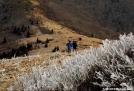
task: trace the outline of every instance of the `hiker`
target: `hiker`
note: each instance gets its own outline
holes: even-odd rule
[[[59,47],[57,46],[55,46],[53,50],[52,51],[52,52],[56,52],[59,51]]]
[[[73,40],[72,46],[73,44],[73,51],[76,51],[77,47],[77,42]]]
[[[59,47],[57,45],[56,50],[59,51]]]
[[[70,40],[66,45],[68,49],[68,53],[71,53],[71,50],[72,44]]]
[[[52,51],[52,52],[56,52],[57,48],[56,45],[53,50]]]

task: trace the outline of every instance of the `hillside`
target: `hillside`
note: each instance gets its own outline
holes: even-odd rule
[[[103,45],[97,48],[90,47],[90,49],[83,50],[76,53],[72,52],[72,56],[66,56],[68,55],[62,53],[58,53],[58,52],[53,54],[48,53],[44,54],[38,54],[25,57],[20,57],[9,59],[4,59],[0,61],[0,84],[0,89],[2,90],[6,90],[6,89],[10,91],[15,90],[45,90],[49,91],[53,90],[62,91],[70,90],[83,91],[81,90],[88,91],[100,91],[108,89],[124,90],[127,91],[127,90],[132,91],[134,90],[134,79],[133,81],[134,75],[133,77],[134,69],[134,60],[133,62],[134,54],[134,46],[133,48],[134,43],[133,38],[134,40],[134,36],[132,33],[128,35],[121,35],[119,36],[119,40],[114,40],[112,41],[107,39],[103,41]]]
[[[57,21],[61,24],[62,24],[70,28],[71,28],[80,33],[85,34],[88,36],[91,36],[91,33],[94,33],[94,36],[100,38],[112,38],[116,39],[119,34],[124,32],[128,33],[130,32],[134,32],[133,28],[134,24],[134,10],[133,12],[134,5],[134,1],[132,0],[92,0],[50,0],[46,5],[52,10],[54,14],[52,15],[50,14],[50,18],[55,19]],[[53,18],[52,17],[51,16],[53,16]]]
[[[127,36],[125,35],[120,35],[118,40],[112,40],[110,39],[116,39],[119,34],[126,32],[133,32],[133,26],[134,22],[133,17],[133,9],[134,5],[132,0],[70,0],[0,0],[0,66],[0,90],[31,90],[45,90],[49,91],[54,90],[69,90],[88,91],[89,89],[92,91],[100,91],[104,88],[115,88],[119,87],[122,88],[133,89],[134,85],[133,77],[133,70],[134,66],[133,55],[134,36],[132,33]],[[67,53],[67,49],[66,44],[69,40],[73,41],[73,40],[77,41],[78,45],[77,51],[70,54]],[[59,46],[60,50],[59,52],[52,52],[55,46]],[[102,41],[102,39],[106,39],[105,41]]]
[[[16,53],[17,55],[15,56],[27,54],[27,51],[28,50],[28,54],[33,54],[38,52],[41,53],[48,52],[52,52],[55,46],[59,46],[61,52],[62,51],[66,51],[66,44],[68,41],[69,40],[73,40],[77,41],[79,45],[78,50],[89,48],[89,46],[93,45],[96,47],[101,44],[101,39],[99,39],[92,37],[88,37],[84,35],[80,34],[72,29],[65,26],[54,20],[52,20],[57,17],[54,17],[54,14],[48,5],[49,5],[47,1],[47,0],[43,2],[42,1],[30,0],[21,0],[23,1],[14,0],[12,3],[12,0],[7,0],[9,1],[4,0],[0,7],[4,9],[1,9],[0,11],[1,15],[0,18],[1,22],[0,23],[0,28],[1,26],[0,32],[1,36],[0,37],[0,56],[6,56],[9,58],[14,57],[12,56]],[[28,49],[26,49],[24,53],[22,52],[24,51],[20,50],[21,46],[26,47],[24,46],[28,46],[28,44],[32,45],[32,48]],[[50,40],[47,48],[44,48],[45,44],[45,42],[48,38]],[[37,42],[37,37],[41,42],[39,43],[35,43]],[[1,43],[4,42],[4,38],[6,39],[7,43]],[[82,38],[82,41],[79,41],[79,38]],[[30,37],[28,37],[28,36],[28,31],[30,35]],[[53,19],[50,19],[52,18],[53,16]],[[4,58],[2,57],[0,57],[0,58]],[[6,53],[3,52],[5,51]],[[53,30],[53,34],[52,32]],[[15,48],[15,52],[14,50]]]

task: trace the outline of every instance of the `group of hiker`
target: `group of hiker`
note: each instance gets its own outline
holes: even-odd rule
[[[74,52],[75,51],[76,51],[78,44],[77,46],[77,41],[72,40],[74,41],[72,42],[69,40],[67,44],[66,43],[68,53],[71,53],[72,47]],[[54,52],[59,51],[59,47],[58,46],[54,46],[56,47],[51,51]]]
[[[72,43],[69,39],[69,41],[66,45],[68,50],[68,53],[72,53],[71,52],[73,46],[73,51],[76,51],[77,47],[78,46],[76,41],[74,41],[74,39]]]
[[[72,49],[74,51],[76,51],[78,44],[77,46],[77,41],[73,40],[71,43],[70,39],[66,45],[67,47],[67,52],[70,53],[71,53]],[[56,52],[60,50],[58,46],[55,46],[53,50],[52,51],[52,52]]]

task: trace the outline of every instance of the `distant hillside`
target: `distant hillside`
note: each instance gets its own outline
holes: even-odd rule
[[[133,12],[134,5],[134,1],[132,0],[92,0],[50,0],[50,2],[45,5],[48,5],[51,10],[55,13],[53,16],[53,18],[60,23],[69,27],[81,33],[85,34],[89,36],[92,34],[90,33],[94,33],[95,37],[106,38],[116,38],[116,36],[120,33],[126,32],[130,32],[130,31],[134,32],[134,11]],[[48,14],[51,16],[53,15]]]
[[[9,0],[4,0],[0,2],[0,27],[2,27],[2,29],[0,30],[7,28],[5,27],[17,26],[21,25],[26,22],[26,19],[29,18],[25,16],[31,13],[30,12],[34,9],[33,8],[32,3],[28,0],[13,0],[15,1]]]
[[[32,8],[32,3],[28,0],[0,0],[0,45],[2,42],[4,37],[6,37],[8,41],[15,40],[20,38],[21,37],[16,34],[13,34],[13,32],[16,26],[16,30],[20,28],[24,25],[24,27],[27,27],[29,25],[28,22],[29,24],[28,20],[29,22],[28,16],[28,12],[30,15],[31,10],[33,7]],[[23,35],[22,33],[22,35],[21,38]]]

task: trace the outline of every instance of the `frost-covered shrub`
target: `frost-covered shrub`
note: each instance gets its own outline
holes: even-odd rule
[[[81,90],[87,91],[91,90],[92,91],[100,91],[104,88],[122,88],[128,90],[133,90],[134,88],[134,61],[133,62],[134,57],[133,53],[134,49],[134,34],[133,36],[131,32],[129,35],[121,35],[119,36],[119,40],[110,40],[106,39],[100,47],[96,48],[90,47],[90,49],[85,50],[81,51],[76,55],[72,57],[68,57],[61,61],[61,65],[52,64],[45,68],[43,67],[34,67],[32,68],[32,72],[29,74],[24,75],[20,76],[18,74],[18,81],[15,82],[8,90],[16,89],[21,90],[30,90],[28,91],[35,90],[63,90],[70,90],[83,91]]]

